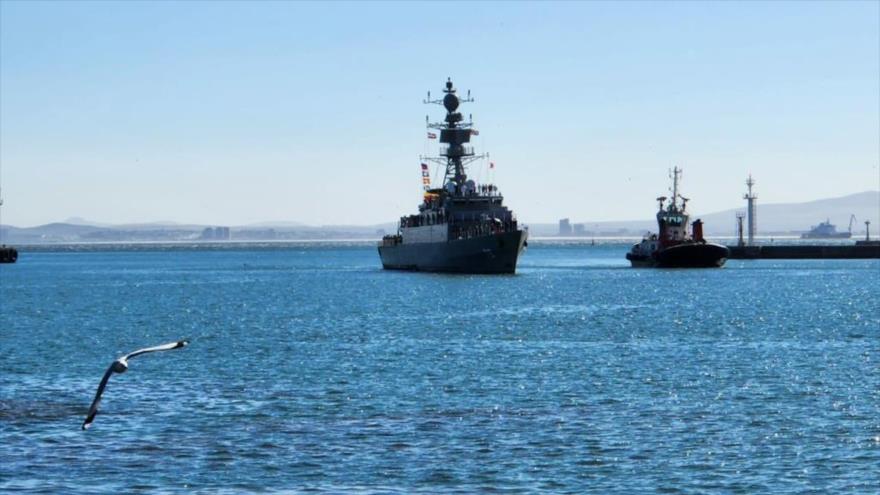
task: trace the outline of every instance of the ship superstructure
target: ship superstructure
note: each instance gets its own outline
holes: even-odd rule
[[[658,233],[648,235],[639,243],[634,245],[626,257],[634,267],[720,267],[725,263],[729,253],[728,249],[721,245],[707,242],[703,236],[703,222],[698,219],[692,223],[693,232],[689,233],[689,215],[686,209],[689,199],[679,194],[679,181],[682,171],[676,166],[671,173],[673,184],[670,197],[658,197],[659,208],[656,217],[658,224]]]
[[[476,155],[470,141],[476,132],[470,119],[466,122],[458,110],[461,103],[472,102],[469,91],[466,98],[460,98],[451,80],[447,80],[443,99],[432,100],[429,93],[425,103],[443,105],[447,114],[442,122],[427,124],[429,137],[436,137],[439,130],[439,157],[422,157],[423,178],[427,176],[427,162],[439,164],[445,169],[440,187],[432,188],[429,179],[423,179],[425,187],[422,203],[418,207],[418,213],[400,217],[397,234],[383,237],[378,248],[383,267],[389,269],[470,273],[514,273],[519,255],[526,244],[527,231],[519,225],[514,213],[503,204],[504,199],[495,184],[478,184],[467,175],[467,165],[475,161],[485,159],[488,155]]]

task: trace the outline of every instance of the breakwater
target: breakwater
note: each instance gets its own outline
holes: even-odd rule
[[[729,259],[871,259],[880,258],[880,245],[771,245],[749,246],[728,246],[730,253]]]

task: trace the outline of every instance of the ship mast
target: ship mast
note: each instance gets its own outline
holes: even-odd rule
[[[440,142],[444,145],[439,152],[442,158],[430,157],[421,157],[424,159],[444,164],[446,168],[443,183],[445,188],[456,195],[462,195],[462,186],[468,181],[465,166],[475,160],[484,158],[488,155],[475,155],[472,146],[468,145],[471,135],[472,120],[465,122],[461,113],[457,111],[461,103],[473,102],[469,90],[466,98],[462,99],[457,94],[450,77],[445,84],[444,95],[443,99],[432,100],[429,91],[427,99],[422,102],[428,104],[442,104],[447,112],[444,122],[438,123],[427,123],[427,128],[440,130]]]
[[[678,185],[682,170],[675,166],[671,173],[671,177],[673,180],[673,186],[670,209],[678,210],[677,201],[679,197],[678,190]]]

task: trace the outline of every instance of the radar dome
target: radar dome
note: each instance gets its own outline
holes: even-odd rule
[[[448,112],[454,112],[459,106],[459,99],[453,94],[449,93],[444,97],[443,102],[444,106]]]

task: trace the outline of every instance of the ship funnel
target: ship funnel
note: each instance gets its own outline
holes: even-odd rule
[[[703,223],[700,219],[696,219],[692,224],[693,239],[698,242],[702,242],[704,240],[703,233]]]

